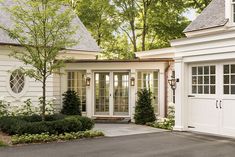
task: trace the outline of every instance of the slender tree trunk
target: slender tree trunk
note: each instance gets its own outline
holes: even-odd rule
[[[42,121],[45,121],[45,117],[46,105],[46,79],[44,76],[43,80],[43,84],[42,88],[43,90],[42,103]]]
[[[133,43],[132,41],[133,45],[133,48],[134,52],[137,52],[137,44],[136,40],[135,27],[135,22],[133,21],[130,22],[132,34],[132,39]]]
[[[149,3],[144,1],[146,0],[143,0],[143,24],[142,39],[142,51],[145,51],[146,50],[145,43],[146,45],[146,41],[147,27],[147,18],[148,4],[146,3]]]

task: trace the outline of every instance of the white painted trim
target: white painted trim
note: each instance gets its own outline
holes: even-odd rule
[[[173,47],[171,47],[167,48],[157,49],[146,51],[137,52],[135,53],[137,57],[143,57],[155,55],[171,54],[174,54],[175,51]]]
[[[194,37],[178,39],[174,40],[171,41],[171,46],[174,47],[188,45],[194,45],[195,43],[199,44],[197,43],[202,43],[216,41],[224,40],[233,39],[235,38],[235,32],[232,28],[231,30],[223,31],[225,32],[218,33],[207,35]]]

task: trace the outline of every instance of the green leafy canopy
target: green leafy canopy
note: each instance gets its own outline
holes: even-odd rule
[[[22,61],[26,65],[30,65],[26,68],[21,66],[21,70],[27,75],[41,82],[42,82],[43,93],[42,94],[42,119],[45,115],[46,97],[46,82],[48,77],[54,73],[58,73],[59,69],[64,66],[63,61],[61,60],[57,60],[57,57],[60,51],[66,48],[71,47],[77,43],[76,39],[74,39],[74,34],[76,33],[77,27],[72,25],[73,20],[75,17],[75,15],[69,6],[65,6],[65,0],[14,0],[14,4],[11,6],[4,5],[5,2],[2,2],[5,7],[3,8],[7,13],[11,15],[12,27],[4,26],[4,24],[1,25],[0,28],[6,31],[11,38],[19,43],[20,47],[12,47],[13,52],[10,55],[14,57],[20,61]]]

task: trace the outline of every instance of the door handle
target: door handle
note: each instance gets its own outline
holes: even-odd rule
[[[220,109],[222,109],[222,101],[220,99],[219,107],[220,105]]]
[[[191,98],[195,97],[195,95],[188,95],[189,98]]]
[[[218,100],[216,100],[216,107],[218,110]]]

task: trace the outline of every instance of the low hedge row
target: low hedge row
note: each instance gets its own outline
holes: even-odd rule
[[[1,117],[0,120],[0,130],[5,133],[6,133],[10,135],[37,134],[45,133],[52,134],[62,134],[66,132],[68,133],[73,132],[83,131],[92,129],[94,125],[94,122],[90,118],[78,116],[69,116],[59,115],[47,116],[45,121],[41,121],[41,117],[36,115],[32,115],[34,116],[30,116],[24,117],[26,116],[14,117]]]
[[[62,140],[63,141],[73,140],[77,139],[86,138],[91,138],[103,136],[105,135],[101,132],[97,131],[81,131],[83,132],[78,132],[66,133],[58,135],[54,135],[54,134],[51,135],[47,133],[37,134],[32,135],[28,134],[23,135],[19,136],[20,135],[14,135],[12,138],[12,144],[14,145],[18,144],[35,143],[49,142]]]

